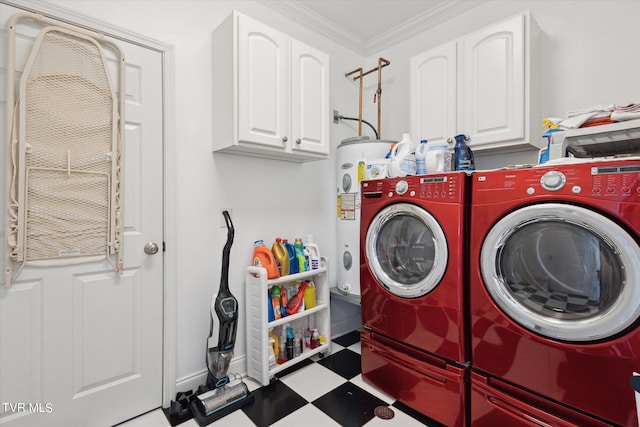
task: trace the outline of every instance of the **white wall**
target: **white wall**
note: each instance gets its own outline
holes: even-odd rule
[[[374,66],[379,56],[391,61],[391,65],[383,70],[382,128],[386,138],[399,139],[402,133],[409,131],[409,82],[408,59],[412,56],[468,33],[517,14],[528,9],[541,28],[541,56],[543,60],[541,80],[541,110],[543,117],[565,117],[567,110],[602,104],[626,104],[640,101],[640,80],[638,74],[640,59],[637,30],[640,13],[640,2],[631,0],[596,0],[586,1],[564,0],[492,0],[432,29],[367,58],[367,66]],[[476,155],[476,168],[483,169],[501,167],[512,164],[537,162],[537,151],[531,151],[504,156]],[[375,78],[367,89],[365,98],[371,101],[376,83]],[[366,106],[366,117],[375,117],[375,107],[370,101]],[[532,122],[531,126],[543,125]],[[419,136],[411,136],[417,140]]]
[[[222,247],[226,238],[226,229],[220,228],[219,210],[232,207],[236,234],[231,256],[230,279],[231,290],[242,303],[244,299],[244,270],[251,260],[253,241],[259,238],[271,243],[276,236],[295,237],[313,233],[322,251],[332,257],[335,252],[335,150],[340,141],[357,133],[355,124],[331,125],[332,159],[302,164],[211,153],[211,32],[234,8],[331,54],[331,87],[330,106],[346,116],[357,116],[358,86],[343,74],[361,66],[366,70],[376,66],[379,55],[391,61],[391,65],[383,69],[382,138],[397,139],[409,129],[408,102],[408,57],[529,8],[543,31],[542,111],[545,116],[565,116],[565,110],[599,104],[638,102],[640,58],[637,51],[637,18],[640,14],[640,1],[492,0],[465,14],[368,58],[356,54],[253,1],[111,1],[49,0],[51,2],[141,34],[176,46],[176,122],[177,156],[174,160],[177,166],[178,222],[177,236],[178,256],[178,380],[203,372],[205,340],[209,324],[209,299],[218,288]],[[535,161],[535,151],[516,155],[479,157],[476,164],[480,169]],[[365,119],[376,125],[376,106],[371,102],[378,81],[372,74],[365,82]],[[246,354],[243,320],[239,325],[236,357]],[[341,305],[337,316],[349,316],[349,308]],[[372,135],[365,125],[363,134]]]
[[[171,45],[175,45],[176,59],[176,159],[177,179],[177,242],[167,242],[178,246],[177,323],[177,382],[204,372],[206,338],[209,332],[209,305],[211,296],[218,291],[222,248],[226,240],[226,229],[220,227],[220,209],[231,208],[236,233],[231,253],[230,276],[230,289],[242,305],[244,300],[244,273],[252,258],[254,240],[262,239],[270,246],[276,237],[295,238],[313,234],[322,254],[334,259],[336,211],[335,207],[336,191],[334,165],[335,149],[341,140],[356,134],[349,126],[331,124],[331,159],[301,164],[216,153],[212,154],[211,96],[212,30],[235,9],[331,54],[331,83],[330,106],[341,111],[357,111],[357,86],[344,77],[345,70],[359,67],[364,58],[324,38],[313,34],[302,26],[253,1],[102,1],[52,0],[50,2]],[[237,359],[246,354],[243,314],[239,324],[235,353]],[[335,283],[335,272],[331,271],[331,281]]]

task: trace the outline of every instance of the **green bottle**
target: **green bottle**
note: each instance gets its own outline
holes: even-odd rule
[[[273,308],[274,316],[275,320],[282,318],[281,303],[281,288],[276,285],[274,285],[271,290],[271,303]]]
[[[299,267],[299,272],[304,272],[309,270],[308,263],[307,259],[304,253],[304,246],[301,238],[296,238],[294,244],[295,251],[296,257],[298,261]]]

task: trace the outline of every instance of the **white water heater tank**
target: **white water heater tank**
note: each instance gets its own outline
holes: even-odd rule
[[[360,257],[359,253],[360,229],[360,210],[361,204],[360,183],[363,179],[384,178],[387,172],[383,166],[389,161],[385,158],[392,145],[397,141],[385,140],[370,140],[366,136],[344,139],[337,148],[337,209],[338,213],[336,242],[337,246],[336,263],[337,267],[337,287],[343,294],[360,298]]]

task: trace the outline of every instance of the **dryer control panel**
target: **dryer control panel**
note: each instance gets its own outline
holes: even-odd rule
[[[595,195],[613,195],[618,194],[624,196],[634,194],[640,195],[640,164],[626,164],[624,165],[598,166],[591,167],[592,185],[591,192]]]
[[[513,170],[478,171],[473,174],[472,195],[472,203],[498,203],[505,199],[513,200],[522,199],[530,199],[537,196],[544,197],[561,197],[597,199],[615,202],[627,202],[640,203],[640,160],[631,160],[618,159],[593,162]]]

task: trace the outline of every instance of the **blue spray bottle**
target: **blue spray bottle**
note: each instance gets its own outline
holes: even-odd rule
[[[466,143],[469,139],[469,137],[463,134],[454,136],[455,141],[454,152],[454,171],[470,171],[475,170],[474,157],[472,151]],[[450,138],[447,142],[451,142]]]

